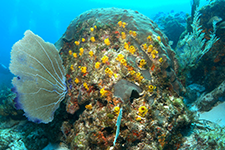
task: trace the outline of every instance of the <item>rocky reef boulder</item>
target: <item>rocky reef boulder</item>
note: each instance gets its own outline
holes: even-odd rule
[[[179,145],[181,135],[179,130],[191,122],[191,114],[188,110],[179,96],[185,90],[176,75],[178,66],[174,51],[169,46],[167,38],[153,21],[136,11],[116,8],[103,8],[99,9],[94,9],[83,13],[72,21],[63,35],[55,44],[58,49],[66,69],[66,84],[68,89],[68,93],[66,97],[66,111],[74,116],[79,116],[75,122],[67,121],[64,122],[61,129],[63,133],[63,141],[69,144],[72,149],[112,149],[113,141],[115,137],[117,117],[123,107],[123,111],[120,128],[120,133],[115,144],[115,149],[137,149],[141,147],[144,149],[161,149],[171,147],[175,150]]]
[[[123,30],[126,31],[128,45],[135,45],[137,49],[143,53],[143,48],[147,51],[153,51],[150,49],[156,50],[157,55],[163,59],[163,63],[159,66],[160,74],[169,81],[167,86],[172,89],[178,94],[184,91],[184,89],[180,82],[177,79],[176,74],[178,67],[177,61],[174,52],[169,45],[168,39],[163,32],[159,29],[157,24],[147,17],[143,15],[137,11],[127,9],[111,8],[101,8],[99,9],[93,9],[85,12],[78,16],[71,22],[66,31],[63,35],[55,44],[58,49],[61,49],[62,52],[67,52],[68,55],[69,50],[74,49],[73,52],[78,52],[80,47],[87,45],[87,41],[90,41],[92,35],[96,38],[96,43],[100,42],[104,42],[104,38],[109,38],[111,43],[110,48],[117,50],[121,47],[123,47],[123,43],[127,41],[123,40],[121,34]],[[155,73],[157,69],[157,65],[154,64],[152,60],[146,59],[148,67],[152,69]],[[99,38],[98,32],[103,30],[107,28],[111,30],[100,37]],[[125,22],[124,29],[122,24],[120,28],[116,27],[119,21]],[[95,24],[97,28],[92,33],[88,28],[94,28]],[[119,33],[113,32],[113,28],[118,28],[118,32]],[[146,45],[147,47],[143,47],[147,42],[153,40],[152,44],[151,42]],[[132,36],[131,31],[133,31],[138,35]],[[80,46],[73,43],[76,41],[80,42]],[[150,79],[150,75],[146,75],[147,78]],[[148,40],[148,36],[153,38]],[[82,42],[83,37],[86,41]],[[103,49],[107,47],[98,47]],[[151,52],[148,52],[148,55],[151,55]],[[152,45],[155,47],[148,47]],[[144,74],[150,74],[148,73],[143,73]],[[142,57],[147,57],[146,55]],[[120,40],[120,43],[117,41]],[[156,38],[160,38],[159,40]],[[130,59],[134,59],[133,57]]]

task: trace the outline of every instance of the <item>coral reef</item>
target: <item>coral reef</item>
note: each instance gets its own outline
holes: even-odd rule
[[[12,58],[11,71],[17,76],[13,81],[17,91],[16,107],[24,109],[30,120],[38,123],[42,122],[47,124],[37,124],[27,121],[14,121],[22,115],[11,107],[1,108],[1,114],[12,117],[6,123],[1,123],[0,136],[0,144],[4,149],[9,148],[14,149],[13,144],[18,144],[25,149],[39,150],[51,143],[62,141],[68,146],[60,146],[69,149],[149,149],[185,149],[192,144],[193,149],[197,148],[201,149],[205,147],[211,149],[224,148],[224,128],[216,126],[209,127],[209,121],[204,121],[194,118],[193,113],[184,105],[182,94],[188,92],[189,103],[193,103],[203,92],[210,92],[205,95],[203,94],[195,104],[201,110],[209,110],[212,104],[216,104],[218,99],[224,95],[224,74],[220,73],[218,79],[210,90],[206,82],[209,78],[209,85],[213,84],[211,75],[217,76],[219,72],[214,66],[214,72],[200,79],[197,76],[196,68],[200,70],[213,64],[203,64],[211,61],[224,71],[224,46],[222,49],[224,38],[223,32],[224,28],[223,22],[217,22],[216,35],[221,38],[213,46],[212,50],[198,56],[201,60],[198,66],[187,68],[192,70],[180,78],[176,75],[180,72],[175,53],[171,48],[167,38],[153,21],[136,11],[116,8],[101,8],[85,12],[72,21],[63,35],[55,44],[59,51],[52,45],[43,41],[40,37],[34,35],[31,31],[27,31],[24,38],[15,44],[12,51]],[[209,40],[213,26],[210,20],[215,16],[206,16],[206,10],[213,11],[218,2],[210,3],[210,7],[204,7],[199,11],[203,15],[197,17],[197,21],[202,26],[202,30],[197,30],[203,39]],[[0,95],[5,106],[6,101],[12,101],[8,104],[12,105],[14,96],[10,91],[6,91],[8,96]],[[188,137],[185,132],[190,128],[193,133]],[[37,47],[31,52],[24,47]],[[26,34],[29,34],[31,42],[27,42]],[[188,85],[187,92],[183,85]],[[65,101],[60,104],[65,95]],[[16,115],[10,115],[14,110]],[[221,5],[222,11],[225,5]],[[200,47],[206,49],[206,45]],[[190,78],[194,78],[186,84]],[[23,72],[21,67],[26,68]],[[216,50],[221,47],[221,51]],[[64,70],[66,75],[64,80]],[[12,140],[8,141],[10,136]]]
[[[71,149],[107,149],[112,148],[115,135],[117,118],[119,110],[123,108],[123,113],[120,128],[120,133],[115,144],[114,149],[130,148],[131,149],[161,149],[170,147],[174,149],[179,147],[181,142],[178,137],[182,137],[179,130],[191,122],[192,116],[184,104],[179,94],[185,91],[182,85],[176,76],[177,68],[177,62],[175,54],[168,44],[168,41],[164,34],[158,29],[156,24],[146,17],[136,11],[113,8],[100,9],[93,9],[82,14],[72,21],[68,27],[65,33],[55,45],[60,51],[66,71],[68,93],[66,97],[67,105],[66,109],[69,114],[79,114],[78,120],[72,123],[67,121],[63,123],[62,128],[64,142],[70,145]]]
[[[220,150],[225,148],[225,127],[222,127],[215,123],[211,122],[207,120],[198,120],[195,122],[193,122],[193,132],[188,136],[183,139],[183,144],[180,148],[180,150],[195,149],[201,149],[212,150],[210,149]]]
[[[0,148],[3,150],[3,149],[7,150],[5,149],[16,150],[27,150],[27,148],[25,146],[24,142],[22,140],[21,135],[17,132],[15,132],[11,129],[0,129]]]
[[[199,19],[201,15],[198,11],[196,11],[192,25],[191,25],[193,30],[192,33],[187,34],[184,38],[185,39],[180,40],[177,47],[177,54],[181,72],[184,74],[192,68],[197,66],[199,61],[211,48],[216,41],[218,41],[219,38],[216,37],[216,22],[213,23],[213,32],[209,35],[210,37],[207,41],[207,43],[205,38],[205,36],[204,38],[205,33],[202,33],[202,30],[200,24],[200,19]]]
[[[221,72],[224,72],[225,66],[224,68],[225,60],[225,49],[224,44],[225,38],[224,29],[225,25],[224,24],[225,16],[224,11],[225,13],[225,1],[223,0],[219,0],[221,1],[213,1],[209,4],[199,9],[200,15],[201,13],[200,20],[200,25],[202,30],[201,33],[204,33],[204,39],[206,39],[206,43],[210,38],[210,34],[212,34],[213,28],[213,21],[217,21],[216,26],[216,35],[219,39],[212,47],[200,60],[197,66],[195,66],[189,70],[191,72],[186,74],[186,83],[187,85],[193,83],[193,82],[201,85],[205,87],[206,91],[206,92],[210,92],[217,87],[225,80],[225,75]]]
[[[60,142],[60,137],[63,136],[61,131],[60,129],[62,125],[62,122],[68,119],[71,121],[74,121],[76,117],[71,118],[66,112],[65,108],[65,104],[62,104],[59,108],[55,113],[55,117],[53,121],[47,124],[37,124],[26,120],[26,117],[22,117],[21,113],[19,118],[18,115],[14,117],[5,116],[8,118],[3,120],[1,117],[0,126],[0,149],[5,149],[26,150],[24,149],[31,150],[41,150],[50,143],[54,143],[59,144]],[[19,112],[23,112],[22,110],[18,110],[20,111]]]
[[[16,110],[14,106],[14,99],[16,96],[15,94],[11,92],[11,89],[5,86],[1,88],[0,93],[0,120],[5,121],[6,121],[11,118],[18,119],[22,119],[22,116],[23,112],[21,111]]]
[[[224,60],[225,50],[224,45],[225,37],[224,32],[225,26],[224,24],[225,16],[224,12],[225,8],[225,0],[219,1],[213,1],[209,4],[201,8],[197,12],[201,13],[199,15],[195,15],[193,19],[193,23],[188,25],[192,27],[192,31],[185,31],[181,38],[179,42],[176,50],[178,57],[180,67],[179,68],[178,75],[182,82],[185,87],[189,87],[192,83],[197,84],[204,88],[204,93],[200,92],[198,96],[196,95],[188,88],[186,93],[184,94],[187,103],[191,103],[197,100],[193,105],[195,105],[202,111],[207,111],[214,107],[219,100],[219,98],[223,96],[219,89],[223,83],[225,79],[224,71],[225,58]],[[197,38],[186,38],[191,35]],[[183,35],[188,34],[185,36]]]

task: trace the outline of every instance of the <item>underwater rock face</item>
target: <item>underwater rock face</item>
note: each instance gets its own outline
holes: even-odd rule
[[[155,23],[145,16],[136,11],[123,9],[111,8],[89,10],[79,16],[71,22],[63,36],[56,42],[56,46],[60,51],[61,58],[66,69],[66,73],[68,93],[66,98],[67,102],[66,111],[71,114],[80,114],[79,119],[72,124],[68,122],[64,122],[62,128],[63,135],[63,140],[70,145],[71,149],[107,149],[111,147],[115,138],[116,122],[119,110],[123,108],[123,112],[120,129],[120,134],[115,145],[115,149],[127,148],[136,149],[141,146],[144,149],[157,149],[169,147],[177,148],[174,143],[179,143],[180,134],[179,129],[190,123],[191,114],[184,105],[182,99],[177,97],[180,93],[184,91],[183,87],[176,77],[177,61],[174,53],[168,44],[168,40]]]
[[[223,82],[219,85],[219,86],[209,93],[208,93],[204,95],[203,95],[198,99],[197,100],[195,105],[198,107],[199,111],[208,111],[212,109],[219,100],[219,98],[224,97],[225,95],[225,81]]]

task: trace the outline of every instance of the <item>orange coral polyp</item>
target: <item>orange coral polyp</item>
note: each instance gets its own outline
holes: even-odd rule
[[[136,50],[134,46],[132,44],[129,48],[129,52],[132,54],[134,54]]]
[[[122,39],[126,39],[126,35],[125,32],[122,32],[121,35]]]
[[[86,73],[87,71],[87,67],[83,66],[85,67],[81,67],[81,71],[82,73]]]
[[[108,57],[104,55],[101,59],[103,63],[106,63],[108,61]]]

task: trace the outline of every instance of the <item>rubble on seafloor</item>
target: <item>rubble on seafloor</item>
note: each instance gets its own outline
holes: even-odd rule
[[[67,112],[73,114],[79,113],[79,119],[72,123],[68,121],[64,122],[61,128],[64,136],[62,140],[69,145],[73,149],[112,149],[116,130],[116,121],[120,108],[123,108],[123,112],[120,129],[120,133],[114,149],[130,148],[131,149],[160,149],[167,148],[174,149],[179,148],[182,138],[181,129],[192,121],[192,113],[187,109],[179,95],[186,91],[176,76],[177,67],[177,61],[174,52],[168,44],[168,40],[155,23],[148,18],[136,11],[123,9],[111,8],[93,9],[82,14],[72,21],[65,33],[55,45],[60,50],[60,54],[67,72],[66,76],[67,80],[68,93],[66,98]]]

